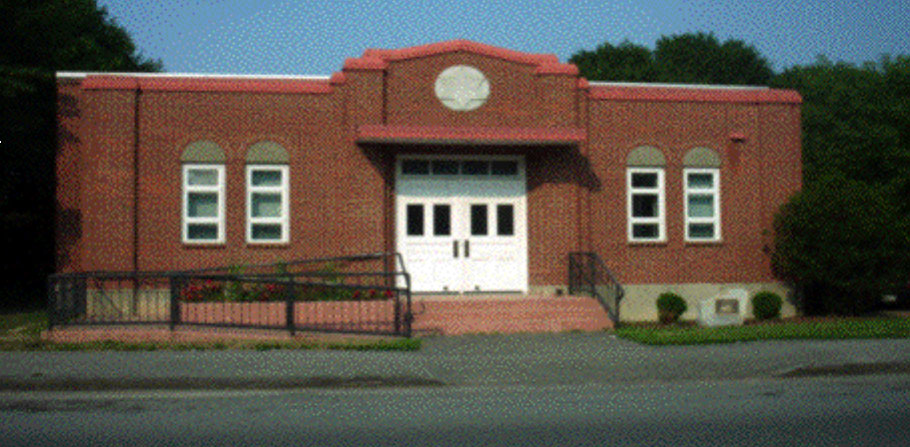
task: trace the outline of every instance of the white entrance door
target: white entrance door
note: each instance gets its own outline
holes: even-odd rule
[[[411,277],[413,290],[417,292],[460,292],[527,291],[527,264],[524,162],[520,157],[482,157],[458,158],[439,156],[401,156],[398,161],[397,194],[397,230],[398,246]]]

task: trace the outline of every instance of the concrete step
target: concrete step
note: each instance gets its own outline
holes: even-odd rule
[[[606,312],[597,301],[592,298],[583,296],[489,296],[480,298],[454,295],[446,297],[435,296],[429,297],[413,297],[415,318],[412,328],[418,333],[460,334],[496,332],[500,333],[531,332],[596,331],[612,328],[612,323]]]

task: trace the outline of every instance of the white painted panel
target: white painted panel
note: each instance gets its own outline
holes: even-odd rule
[[[524,161],[521,157],[474,156],[470,157],[401,155],[399,159],[396,182],[397,244],[412,278],[412,290],[416,292],[458,292],[527,291],[528,281],[527,263],[526,188]],[[459,160],[516,160],[519,165],[518,174],[510,177],[477,176],[461,174],[457,175],[401,175],[400,159]],[[451,204],[451,236],[433,236],[433,219],[431,211],[434,204]],[[420,236],[407,236],[406,205],[417,203],[425,206],[424,233]],[[484,236],[470,234],[470,207],[473,203],[486,205],[488,214],[488,233]],[[513,212],[513,235],[497,235],[497,210],[498,205],[511,205]]]

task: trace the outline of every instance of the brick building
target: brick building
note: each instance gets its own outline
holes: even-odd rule
[[[384,251],[402,252],[416,292],[464,294],[512,292],[512,297],[566,292],[568,252],[595,251],[627,290],[622,305],[623,320],[654,319],[654,298],[671,289],[693,302],[732,288],[786,290],[772,275],[768,253],[774,212],[801,185],[800,98],[796,92],[756,87],[688,86],[587,82],[575,68],[551,55],[523,53],[467,41],[451,41],[398,50],[367,50],[330,77],[59,73],[58,271],[178,269]]]

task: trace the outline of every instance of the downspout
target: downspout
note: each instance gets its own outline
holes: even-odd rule
[[[133,166],[132,217],[132,244],[133,248],[132,257],[133,286],[132,289],[132,309],[135,314],[138,310],[138,300],[139,302],[138,290],[140,285],[138,275],[138,255],[139,233],[138,225],[139,221],[139,200],[138,196],[139,190],[139,164],[140,120],[139,113],[140,109],[141,87],[137,82],[134,100],[134,121],[133,144]]]
[[[139,165],[140,119],[139,115],[140,111],[141,86],[137,86],[135,93],[134,108],[133,163],[133,241],[132,268],[134,272],[138,272],[138,255],[139,233],[138,225],[139,221],[139,200],[138,196],[139,192]]]

